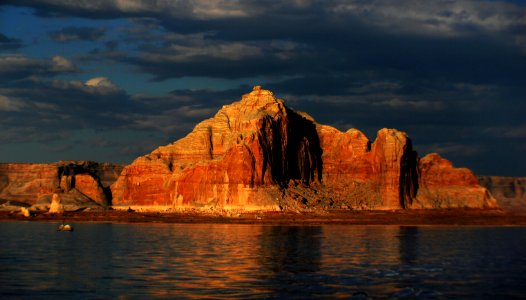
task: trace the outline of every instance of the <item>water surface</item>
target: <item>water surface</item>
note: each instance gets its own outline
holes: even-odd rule
[[[57,232],[55,223],[17,222],[0,222],[0,297],[25,298],[121,298],[125,299],[168,298],[186,299],[197,298],[221,299],[342,298],[408,298],[444,299],[449,298],[520,299],[526,296],[526,227],[430,227],[330,225],[316,226],[235,225],[225,224],[75,224],[75,232]]]

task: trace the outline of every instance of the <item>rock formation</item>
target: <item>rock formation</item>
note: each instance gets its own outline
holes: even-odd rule
[[[496,201],[486,189],[480,186],[474,174],[469,169],[457,168],[437,154],[430,154],[420,159],[412,147],[412,143],[407,134],[393,129],[381,129],[373,142],[357,129],[342,132],[330,126],[318,124],[308,114],[293,111],[269,91],[256,86],[253,91],[242,96],[241,100],[222,107],[215,116],[200,123],[185,137],[171,144],[159,147],[151,153],[138,158],[124,169],[117,165],[80,161],[65,161],[49,164],[0,164],[0,209],[10,209],[15,205],[46,209],[55,205],[52,199],[55,192],[65,211],[78,210],[88,207],[123,206],[151,206],[159,208],[199,207],[276,210],[284,209],[297,211],[319,209],[375,209],[486,208],[497,207]],[[492,178],[490,186],[498,186],[500,181]],[[524,188],[513,190],[524,195]]]
[[[55,189],[58,185],[58,175],[56,166],[49,164],[0,164],[0,199],[8,200],[12,200],[29,204],[33,204],[42,196],[48,194],[52,194]]]
[[[111,191],[109,187],[116,179],[123,167],[117,165],[83,161],[61,161],[56,163],[46,164],[0,164],[0,199],[5,202],[32,205],[45,209],[52,203],[52,194],[58,193],[66,210],[75,210],[87,207],[107,206],[111,204]]]
[[[419,187],[413,207],[418,208],[444,208],[467,207],[492,208],[497,207],[497,202],[491,195],[487,189],[481,186],[473,172],[465,168],[453,168],[451,162],[441,157],[435,153],[431,153],[420,159],[418,168],[420,176],[419,181]]]
[[[25,217],[31,217],[31,213],[28,208],[24,207],[20,207],[20,214],[24,216]]]
[[[479,176],[478,178],[481,185],[488,189],[497,200],[499,207],[503,208],[503,209],[515,212],[519,211],[526,212],[526,178],[522,177],[517,178],[513,177],[491,176]]]
[[[167,207],[208,207],[258,209],[302,209],[325,208],[380,209],[438,208],[461,207],[486,208],[496,207],[495,200],[487,191],[479,185],[473,173],[466,169],[454,169],[450,162],[434,154],[419,159],[412,147],[411,141],[405,133],[392,129],[381,129],[373,143],[362,133],[355,129],[342,132],[332,127],[318,124],[308,114],[295,112],[284,105],[283,100],[275,98],[271,92],[256,86],[252,92],[242,96],[241,100],[222,107],[215,116],[198,124],[190,134],[178,141],[158,148],[149,154],[138,158],[123,170],[116,182],[112,186],[113,204],[125,206],[136,205]]]
[[[274,209],[279,206],[280,188],[285,188],[290,180],[299,180],[307,184],[321,181],[321,150],[315,124],[310,120],[288,109],[281,100],[275,98],[271,92],[256,87],[252,93],[243,96],[241,101],[225,106],[212,118],[202,122],[186,137],[172,144],[158,148],[148,155],[139,158],[124,169],[119,178],[112,186],[114,204],[131,205],[200,206],[241,207],[248,210],[252,207]]]
[[[55,193],[52,196],[51,202],[48,213],[63,213],[64,211],[64,207],[62,204],[59,194]]]

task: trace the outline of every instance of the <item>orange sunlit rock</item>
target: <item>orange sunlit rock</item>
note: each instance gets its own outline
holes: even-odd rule
[[[477,178],[471,170],[464,168],[454,168],[451,162],[443,158],[435,153],[424,156],[419,162],[419,187],[413,207],[418,208],[440,208],[459,207],[482,208],[494,208],[498,206],[496,201],[486,188],[480,186]]]
[[[111,186],[114,205],[142,205],[147,206],[244,208],[275,209],[281,208],[300,209],[330,208],[385,209],[463,207],[494,207],[494,199],[472,179],[474,174],[450,167],[442,168],[442,160],[423,158],[420,163],[407,134],[393,129],[381,129],[372,144],[363,133],[355,129],[342,132],[332,127],[318,124],[308,114],[295,112],[287,107],[269,91],[256,86],[251,93],[243,95],[241,100],[222,107],[215,116],[200,123],[185,137],[171,144],[159,147],[151,153],[138,158],[123,170],[117,181]],[[453,199],[437,205],[436,195]],[[434,176],[441,176],[445,174],[450,177],[445,181],[434,181]],[[445,195],[438,192],[445,187]]]
[[[115,181],[122,168],[117,165],[84,161],[61,161],[56,163],[44,164],[32,164],[14,163],[0,164],[0,199],[10,201],[17,201],[31,205],[38,204],[50,206],[53,194],[57,194],[61,199],[63,204],[73,210],[90,204],[97,205],[108,205],[111,200],[109,185]]]

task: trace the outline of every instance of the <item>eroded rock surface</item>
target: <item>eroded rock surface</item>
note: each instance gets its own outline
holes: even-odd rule
[[[120,177],[112,186],[115,204],[130,205],[207,206],[241,207],[245,208],[256,207],[276,208],[279,204],[280,189],[286,187],[290,180],[300,180],[305,183],[317,182],[321,181],[321,149],[315,125],[312,121],[287,108],[281,100],[275,98],[271,92],[256,87],[251,93],[244,95],[240,101],[225,106],[212,118],[199,123],[188,136],[172,144],[160,147],[148,155],[139,158],[124,169]]]
[[[436,155],[425,156],[420,162],[407,134],[393,129],[381,129],[373,143],[362,133],[355,129],[342,132],[332,127],[318,124],[307,114],[296,112],[286,107],[283,100],[275,98],[271,92],[256,86],[251,93],[243,95],[241,100],[222,107],[215,116],[198,124],[190,134],[174,143],[160,147],[149,154],[138,158],[123,170],[117,181],[111,186],[114,205],[132,205],[178,207],[210,207],[256,209],[289,209],[298,210],[322,208],[385,209],[468,207],[487,208],[495,207],[495,201],[487,191],[479,185],[472,173],[466,169],[456,169],[446,160]],[[443,175],[449,179],[438,180]]]
[[[522,177],[487,176],[479,176],[478,178],[481,185],[488,189],[497,200],[499,207],[500,207],[509,211],[518,212],[516,211],[526,212],[526,178]]]
[[[477,178],[471,170],[464,168],[454,168],[451,162],[443,158],[435,153],[431,153],[420,159],[418,167],[420,176],[419,181],[419,187],[415,202],[413,204],[413,208],[454,208],[459,207],[482,208],[498,208],[496,200],[489,192],[488,190],[480,185]]]
[[[106,206],[111,204],[111,191],[109,187],[116,179],[123,168],[118,165],[85,161],[61,161],[56,163],[44,164],[24,164],[12,163],[0,164],[0,198],[6,203],[19,203],[23,205],[36,205],[35,208],[48,209],[52,202],[52,194],[57,193],[60,197],[65,210],[76,210],[88,207]]]

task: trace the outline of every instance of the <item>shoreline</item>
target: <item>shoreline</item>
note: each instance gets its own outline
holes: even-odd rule
[[[67,223],[156,223],[179,224],[257,224],[280,225],[314,225],[331,224],[354,225],[367,225],[436,226],[446,225],[457,226],[526,226],[526,214],[516,214],[501,210],[453,209],[448,210],[411,210],[389,211],[359,211],[337,210],[325,212],[246,212],[223,214],[215,212],[207,213],[194,211],[184,212],[131,212],[116,210],[112,210],[96,212],[67,212],[60,214],[37,213],[29,217],[24,217],[18,212],[0,212],[0,221],[47,222],[61,222],[65,219]]]

